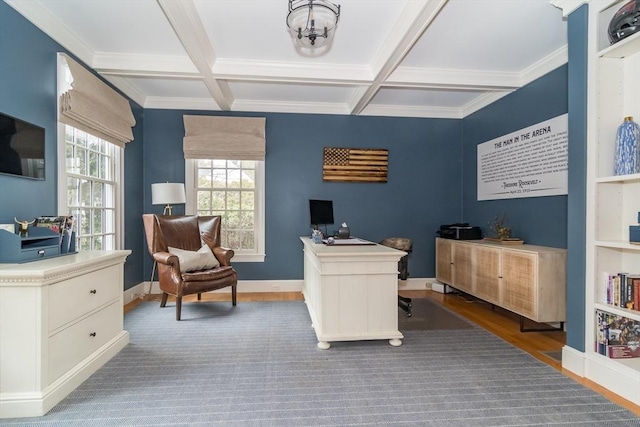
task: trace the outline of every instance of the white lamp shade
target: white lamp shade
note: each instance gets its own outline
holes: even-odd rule
[[[152,204],[155,205],[182,204],[186,203],[185,188],[183,183],[157,183],[152,185]]]

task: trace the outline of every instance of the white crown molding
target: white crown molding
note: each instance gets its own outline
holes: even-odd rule
[[[166,97],[158,97],[148,96],[145,101],[144,108],[187,110],[203,110],[220,111],[220,108],[212,98],[188,98]]]
[[[578,8],[583,4],[587,3],[591,0],[551,0],[550,3],[554,6],[562,10],[564,18],[566,17]]]
[[[439,69],[411,67],[398,67],[394,73],[382,84],[383,86],[404,87],[435,88],[442,88],[468,90],[511,90],[520,87],[521,78],[520,73],[496,72],[489,71],[469,70]]]
[[[96,71],[113,75],[144,76],[163,77],[187,77],[192,76],[201,80],[201,76],[191,60],[186,56],[151,55],[118,53],[108,52],[95,52],[93,60],[93,67]]]
[[[474,113],[513,92],[511,91],[507,91],[503,92],[488,92],[481,95],[466,104],[461,108],[462,114],[461,118],[466,117]]]
[[[370,104],[359,114],[362,116],[377,116],[400,117],[429,118],[442,118],[461,119],[463,118],[461,109],[449,107],[432,107],[416,106],[394,105]]]
[[[346,115],[350,114],[347,104],[335,103],[307,102],[293,102],[265,100],[246,100],[236,99],[233,104],[233,111],[256,112],[300,113],[301,114],[325,114]]]
[[[568,45],[563,46],[544,58],[528,67],[520,73],[521,77],[521,85],[523,86],[537,79],[563,65],[568,62]]]
[[[94,51],[85,43],[72,31],[59,20],[38,0],[21,1],[19,0],[3,0],[42,31],[66,49],[83,62],[92,66]]]
[[[369,67],[354,65],[335,64],[313,65],[306,64],[268,61],[256,61],[227,59],[219,58],[212,70],[215,77],[230,80],[273,81],[291,82],[300,83],[300,82],[342,84],[367,83],[372,81],[373,75]]]
[[[108,81],[139,105],[144,107],[146,100],[146,95],[142,93],[126,79],[122,77],[103,74],[102,76]]]

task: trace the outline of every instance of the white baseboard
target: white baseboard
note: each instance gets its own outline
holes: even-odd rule
[[[579,351],[569,346],[565,345],[562,349],[562,367],[577,375],[581,377],[585,377],[585,353]]]
[[[238,280],[237,293],[272,292],[302,292],[303,280]],[[161,294],[158,282],[154,281],[150,293],[149,290],[149,280],[138,284],[124,291],[123,299],[124,305],[138,298],[142,298],[148,294]],[[407,280],[398,280],[398,290],[427,290],[431,289],[431,283],[436,280],[432,278],[410,278]],[[230,293],[232,289],[228,287],[212,292],[221,293]]]

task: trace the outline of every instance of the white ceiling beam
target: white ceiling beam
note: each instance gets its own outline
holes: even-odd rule
[[[222,82],[213,77],[212,70],[216,60],[215,53],[196,8],[192,0],[156,0],[164,13],[193,63],[202,76],[206,85],[215,101],[222,110],[230,110],[233,100],[233,96],[226,82]]]
[[[350,109],[352,114],[360,114],[373,98],[378,91],[382,82],[386,80],[397,67],[408,53],[444,6],[448,0],[417,0],[408,2],[396,24],[391,34],[388,38],[373,64],[375,76],[373,82],[360,98],[355,100]]]
[[[521,86],[521,74],[516,72],[511,73],[507,72],[493,72],[473,70],[438,69],[410,67],[403,67],[399,66],[393,73],[382,85],[386,87],[446,88],[449,89],[472,90],[514,90]]]
[[[397,105],[370,104],[359,114],[363,116],[376,116],[399,117],[432,118],[440,118],[459,119],[463,118],[463,113],[460,108],[452,107],[441,107],[419,106]]]
[[[275,112],[286,113],[297,112],[305,114],[329,114],[348,115],[349,111],[348,106],[343,103],[315,102],[285,101],[263,100],[258,100],[236,99],[233,104],[233,111],[258,112]]]
[[[145,108],[164,109],[201,110],[207,110],[218,111],[221,109],[212,98],[190,98],[170,97],[148,96],[146,99],[144,106]]]
[[[305,82],[313,82],[337,84],[348,84],[369,83],[374,79],[370,67],[354,64],[322,64],[267,61],[260,61],[229,59],[218,59],[213,69],[213,75],[219,78],[229,80],[275,81],[300,83]]]
[[[94,55],[93,66],[95,70],[101,73],[113,75],[148,77],[192,77],[200,79],[200,73],[188,56],[152,55],[106,52],[96,52]]]

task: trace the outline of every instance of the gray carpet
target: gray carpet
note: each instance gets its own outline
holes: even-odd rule
[[[7,425],[54,426],[164,426],[168,425],[235,426],[319,426],[374,425],[457,426],[520,426],[525,425],[640,426],[639,418],[493,335],[477,327],[452,330],[406,330],[403,346],[393,347],[384,341],[333,343],[329,350],[318,349],[305,304],[301,301],[240,303],[234,310],[228,302],[184,303],[182,322],[175,322],[174,306],[160,309],[157,303],[144,303],[125,316],[125,326],[131,335],[131,343],[43,418],[3,421]]]
[[[415,330],[432,330],[455,329],[467,329],[473,327],[470,323],[455,313],[445,308],[441,305],[429,299],[424,298],[414,299],[412,301],[412,317],[407,317],[403,311],[399,311],[399,327],[400,331]]]

